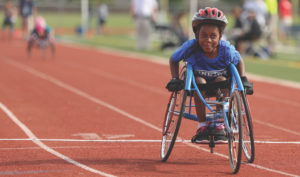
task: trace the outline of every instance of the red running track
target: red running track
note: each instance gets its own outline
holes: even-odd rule
[[[16,40],[9,42],[0,41],[0,74],[0,175],[15,176],[45,177],[60,176],[68,177],[111,176],[142,176],[153,177],[168,176],[172,177],[177,176],[183,177],[192,176],[232,176],[228,158],[228,145],[217,145],[214,154],[210,154],[207,145],[195,145],[191,143],[176,143],[171,156],[165,164],[160,161],[160,143],[161,135],[160,131],[165,109],[169,94],[164,87],[170,77],[168,66],[145,60],[140,56],[134,57],[118,51],[110,52],[88,48],[75,47],[58,44],[56,59],[42,59],[40,51],[35,50],[32,57],[28,59],[25,52],[25,42]],[[299,166],[300,162],[300,119],[300,90],[288,87],[254,81],[255,87],[255,94],[249,98],[254,119],[254,129],[256,144],[256,158],[254,164],[242,164],[240,171],[236,176],[300,176]],[[186,140],[190,140],[194,133],[197,125],[193,121],[183,120],[179,135]]]

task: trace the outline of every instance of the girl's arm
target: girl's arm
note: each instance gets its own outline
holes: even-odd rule
[[[174,62],[171,57],[169,60],[170,69],[172,77],[173,78],[177,78],[178,80],[179,76],[179,62]]]
[[[239,73],[240,77],[244,77],[245,75],[245,68],[243,59],[241,57],[240,61],[236,66]]]

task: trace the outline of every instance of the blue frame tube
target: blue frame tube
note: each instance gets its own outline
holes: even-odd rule
[[[187,76],[185,86],[185,90],[189,91],[193,90],[191,88],[191,84],[193,84],[196,91],[198,95],[201,100],[210,111],[214,112],[214,110],[210,107],[212,106],[208,105],[206,101],[203,97],[201,93],[197,87],[196,80],[195,82],[195,77],[193,76],[193,72],[192,65],[188,63],[187,64]]]
[[[244,89],[240,76],[237,69],[236,68],[234,64],[230,64],[230,67],[231,73],[233,77],[233,83],[232,83],[233,85],[235,80],[236,82],[238,87],[238,91],[243,91]]]
[[[215,113],[215,112],[209,104],[207,104],[206,100],[205,100],[200,91],[197,87],[196,81],[193,72],[192,65],[188,63],[186,63],[187,70],[187,74],[185,86],[185,90],[188,91],[196,91],[198,96],[208,109],[213,113]],[[231,87],[230,92],[230,97],[234,91],[234,90],[243,91],[244,89],[239,73],[234,64],[230,64],[230,70],[232,77]],[[227,113],[230,110],[224,110],[223,115],[224,113],[224,120],[225,126],[228,131],[231,135],[232,132],[232,129],[229,127]],[[197,116],[195,115],[190,114],[191,112],[191,106],[189,109],[189,113],[185,113],[184,116],[184,117],[188,119],[197,121]],[[190,87],[192,86],[193,83],[194,88]],[[191,105],[191,99],[190,101],[190,107]],[[235,85],[236,82],[237,88]],[[224,104],[223,102],[223,106],[224,108]]]

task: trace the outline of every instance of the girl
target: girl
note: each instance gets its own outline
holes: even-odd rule
[[[35,20],[34,28],[31,33],[28,43],[27,49],[28,53],[28,57],[30,57],[31,51],[33,46],[35,45],[40,48],[44,50],[49,46],[51,50],[52,58],[54,54],[54,38],[52,32],[51,34],[51,29],[46,23],[45,19],[42,17],[37,17]]]
[[[225,82],[228,75],[227,70],[228,66],[232,63],[236,65],[245,87],[249,86],[250,92],[252,91],[251,85],[245,76],[245,69],[243,60],[240,55],[230,43],[221,39],[228,21],[222,11],[216,8],[205,7],[205,9],[201,9],[193,16],[192,23],[192,28],[196,38],[186,42],[174,52],[169,61],[172,78],[170,82],[168,83],[166,88],[170,91],[177,91],[184,88],[183,81],[179,79],[179,61],[184,60],[192,64],[197,85],[199,85],[217,82]],[[208,142],[208,126],[206,122],[206,110],[205,106],[196,93],[194,99],[196,107],[196,111],[199,123],[196,135],[192,138],[192,142],[199,143]],[[219,124],[214,131],[218,132],[218,136],[215,136],[215,141],[218,142],[226,141],[226,138],[224,128],[224,124]],[[228,93],[227,89],[221,89],[222,93],[226,96]],[[200,93],[205,97],[205,90]]]

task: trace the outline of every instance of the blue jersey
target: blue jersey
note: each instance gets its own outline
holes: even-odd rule
[[[205,57],[201,49],[197,45],[198,41],[196,39],[192,39],[187,41],[180,47],[175,51],[171,57],[173,61],[178,62],[183,59],[191,64],[193,68],[195,75],[202,77],[208,80],[211,80],[219,76],[227,76],[227,68],[231,63],[235,65],[239,63],[241,57],[238,51],[228,41],[220,40],[219,43],[219,52],[216,58],[209,58]],[[194,52],[195,46],[199,48]]]
[[[32,15],[33,9],[35,6],[35,4],[33,0],[20,0],[19,4],[20,8],[20,13],[22,17],[27,17]]]

